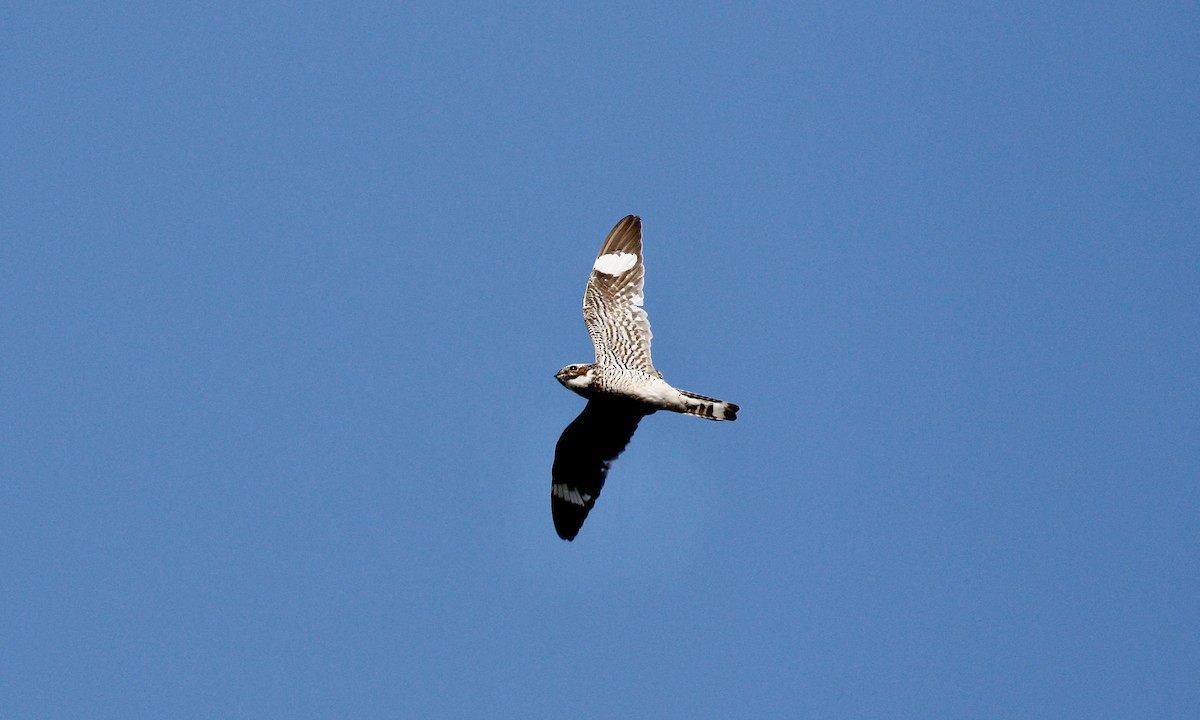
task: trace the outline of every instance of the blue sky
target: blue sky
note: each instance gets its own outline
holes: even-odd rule
[[[817,4],[631,3],[573,9],[555,4],[395,3],[47,3],[8,5],[0,28],[0,627],[0,715],[7,718],[432,717],[1195,718],[1200,712],[1200,241],[1200,12],[1190,3]],[[549,519],[549,466],[556,437],[583,405],[551,377],[562,364],[591,360],[579,307],[590,262],[608,230],[627,212],[642,215],[655,363],[676,386],[740,403],[739,422],[717,424],[661,413],[644,422],[575,543],[560,542]]]

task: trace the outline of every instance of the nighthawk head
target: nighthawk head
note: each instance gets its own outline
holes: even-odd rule
[[[595,378],[594,374],[596,369],[595,364],[571,364],[561,369],[555,376],[557,380],[569,389],[585,397],[590,395],[589,391]]]

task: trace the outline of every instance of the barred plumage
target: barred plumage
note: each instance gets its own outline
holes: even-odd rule
[[[551,495],[552,513],[557,533],[566,540],[574,539],[599,494],[611,463],[624,449],[642,418],[659,410],[668,410],[716,421],[735,420],[739,405],[672,388],[654,367],[650,351],[652,334],[644,305],[644,271],[640,217],[630,215],[622,219],[608,235],[597,256],[584,294],[583,315],[595,349],[595,363],[567,365],[555,377],[565,386],[589,400],[584,410],[565,430],[556,446]]]

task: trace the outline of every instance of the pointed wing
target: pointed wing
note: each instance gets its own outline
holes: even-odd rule
[[[552,471],[551,508],[555,528],[561,539],[572,540],[576,536],[601,491],[610,465],[625,448],[633,435],[641,419],[648,414],[644,406],[621,398],[600,397],[589,400],[581,414],[567,426],[557,443]]]
[[[642,309],[644,277],[641,222],[637,216],[629,215],[618,222],[606,239],[596,259],[584,296],[584,319],[595,348],[596,362],[601,365],[618,366],[655,373],[651,357],[651,329],[646,312]]]

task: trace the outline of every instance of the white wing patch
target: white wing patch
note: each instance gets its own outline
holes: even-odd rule
[[[594,269],[598,272],[608,275],[615,276],[627,271],[635,265],[637,261],[637,255],[631,253],[619,252],[600,255],[596,260],[594,264]]]
[[[554,484],[552,487],[552,494],[561,499],[579,506],[583,506],[592,499],[592,495],[585,493],[581,493],[577,490],[569,487],[565,484]]]

